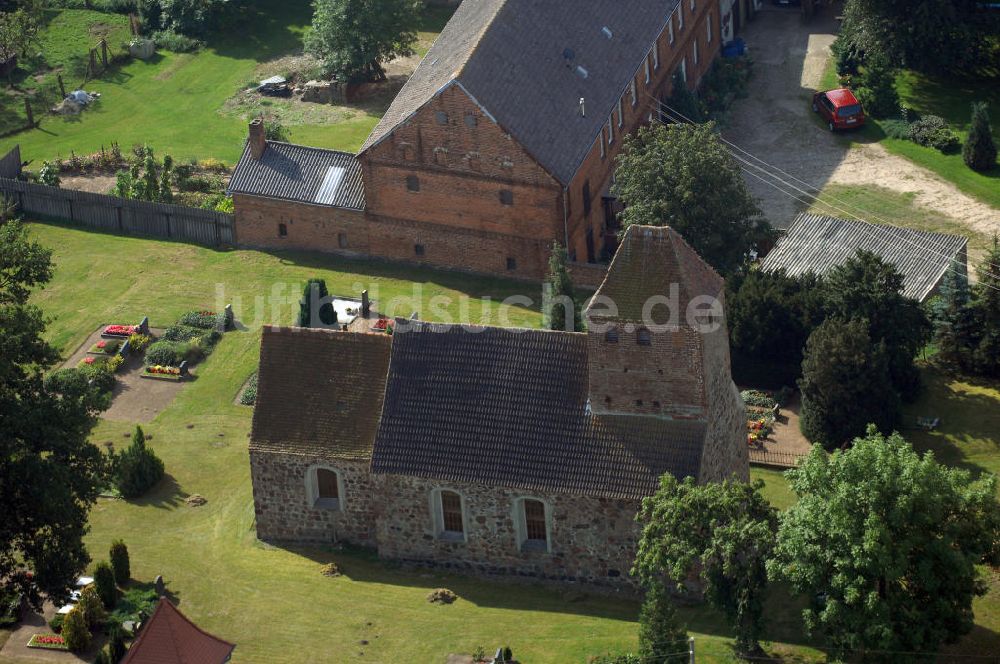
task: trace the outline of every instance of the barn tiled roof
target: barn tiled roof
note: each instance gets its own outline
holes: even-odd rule
[[[682,313],[692,299],[701,296],[717,297],[724,289],[724,281],[687,243],[673,228],[633,225],[627,229],[598,293],[613,302],[618,312],[613,318],[624,321],[643,322],[643,309],[650,297],[654,295],[669,296],[672,284],[677,285],[679,307]],[[608,310],[596,306],[589,313],[596,318],[602,317],[600,312]],[[661,315],[657,308],[655,315]]]
[[[578,0],[571,2],[528,0],[467,0],[462,3],[362,147],[362,152],[381,140],[454,80],[506,131],[512,135],[546,170],[563,183],[568,183],[591,148],[630,79],[638,71],[655,38],[659,35],[679,0]],[[585,99],[586,115],[580,115],[579,99]]]
[[[267,148],[260,159],[254,159],[247,144],[235,169],[228,188],[229,193],[235,193],[290,200],[314,204],[363,210],[365,205],[361,170],[355,154],[273,141],[267,141]]]
[[[588,407],[588,373],[586,335],[551,331],[457,327],[398,321],[394,335],[384,405],[372,457],[372,472],[415,476],[446,481],[466,481],[525,490],[549,491],[618,498],[639,498],[654,491],[660,475],[667,471],[679,476],[698,475],[706,424],[636,416],[595,416]]]
[[[904,276],[904,295],[922,302],[929,296],[945,273],[957,259],[960,265],[954,269],[965,270],[967,237],[913,230],[889,225],[875,225],[855,220],[848,220],[813,214],[799,214],[786,233],[762,261],[761,268],[770,271],[781,269],[794,276],[811,271],[821,275],[841,264],[861,250],[871,251],[896,266]]]
[[[144,626],[120,664],[222,664],[228,661],[235,646],[204,631],[189,620],[170,602],[165,598],[161,598],[150,618]]]
[[[383,398],[392,337],[382,334],[352,333],[317,329],[264,327],[262,335],[257,397],[253,420],[250,448],[254,450],[299,453],[366,460],[370,455]]]

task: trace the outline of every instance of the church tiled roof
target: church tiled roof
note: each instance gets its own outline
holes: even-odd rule
[[[614,498],[639,498],[653,492],[662,473],[698,477],[705,423],[626,415],[592,415],[588,403],[588,374],[586,334],[547,331],[447,326],[398,321],[394,338],[383,410],[372,457],[372,472],[405,475],[448,481],[464,481],[525,490],[559,492]]]
[[[343,332],[319,329],[264,327],[262,336],[257,398],[252,427],[250,449],[318,455],[352,459],[369,459],[381,408],[389,359],[391,339],[388,335]]]

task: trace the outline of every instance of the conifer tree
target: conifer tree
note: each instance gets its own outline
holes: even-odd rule
[[[964,161],[972,169],[976,171],[986,171],[992,169],[997,164],[997,149],[993,139],[988,112],[988,106],[986,102],[977,102],[972,105],[971,127],[962,151]]]
[[[574,286],[568,269],[568,253],[558,242],[554,242],[549,260],[549,271],[545,284],[548,289],[545,300],[544,321],[545,327],[552,330],[577,331],[582,331],[582,324],[581,313],[576,302]]]

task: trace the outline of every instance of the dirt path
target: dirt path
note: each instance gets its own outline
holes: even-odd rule
[[[782,9],[766,5],[758,18],[747,27],[743,35],[755,63],[750,97],[737,103],[730,125],[724,133],[728,139],[763,160],[816,187],[832,183],[850,185],[877,185],[900,193],[914,192],[916,204],[952,218],[974,230],[987,234],[1000,231],[1000,211],[963,193],[949,182],[901,157],[891,155],[879,144],[862,144],[857,134],[846,137],[832,135],[816,122],[811,111],[811,95],[820,82],[838,26],[834,17],[840,11],[837,6],[804,25],[797,9]],[[791,198],[752,176],[746,176],[750,188],[761,200],[766,215],[778,228],[785,228],[806,204]]]

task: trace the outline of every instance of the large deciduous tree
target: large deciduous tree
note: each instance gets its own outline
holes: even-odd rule
[[[38,21],[34,12],[30,12],[23,9],[7,12],[0,12],[0,63],[4,62],[13,57],[22,54],[33,43],[37,42],[38,34]],[[8,74],[8,82],[13,83],[12,70]]]
[[[711,604],[726,614],[736,635],[736,650],[742,653],[758,652],[763,626],[763,604],[767,585],[766,561],[772,554],[777,523],[776,513],[759,491],[764,485],[759,481],[749,484],[735,480],[699,485],[690,477],[679,483],[671,474],[665,474],[656,493],[644,500],[637,519],[644,525],[632,573],[637,576],[647,589],[654,588],[668,580],[675,582],[678,592],[687,592],[686,583],[694,571],[698,574],[706,597]]]
[[[856,51],[885,58],[889,63],[925,71],[947,71],[975,64],[986,43],[989,22],[994,21],[977,0],[848,0],[845,6],[842,33]]]
[[[801,431],[809,440],[833,449],[863,433],[869,423],[875,423],[881,431],[890,431],[898,419],[899,399],[893,386],[884,345],[870,338],[867,321],[862,319],[829,318],[809,336],[802,366],[802,377],[798,382],[801,393]]]
[[[800,467],[787,473],[799,500],[782,515],[774,558],[767,566],[772,576],[786,579],[811,602],[803,614],[809,631],[823,633],[834,648],[891,659],[884,653],[932,652],[973,629],[972,600],[986,591],[976,565],[993,559],[1000,531],[995,477],[972,481],[967,471],[948,468],[936,462],[930,453],[920,456],[897,433],[886,439],[872,428],[849,449],[829,455],[815,448]],[[895,658],[905,662],[910,655],[900,654]]]
[[[774,232],[747,188],[738,164],[722,143],[712,122],[700,125],[653,125],[641,128],[637,134],[626,136],[624,148],[617,161],[614,191],[626,206],[620,217],[625,227],[634,224],[661,226],[669,225],[681,234],[700,256],[722,273],[727,274],[744,264],[751,251],[774,237]]]
[[[340,75],[352,81],[373,81],[386,79],[383,64],[396,57],[412,55],[417,36],[416,31],[420,18],[420,3],[414,0],[313,0],[314,14],[311,27],[305,38],[305,50],[321,60],[328,72]]]
[[[58,600],[66,597],[89,560],[83,541],[89,507],[94,503],[105,473],[102,453],[87,440],[99,410],[106,405],[106,399],[85,381],[43,381],[43,371],[58,360],[58,352],[43,339],[44,321],[40,310],[26,302],[32,289],[46,283],[51,277],[51,253],[29,239],[25,226],[13,220],[0,227],[0,504],[4,513],[0,523],[0,586],[21,593],[37,609],[44,595]]]

